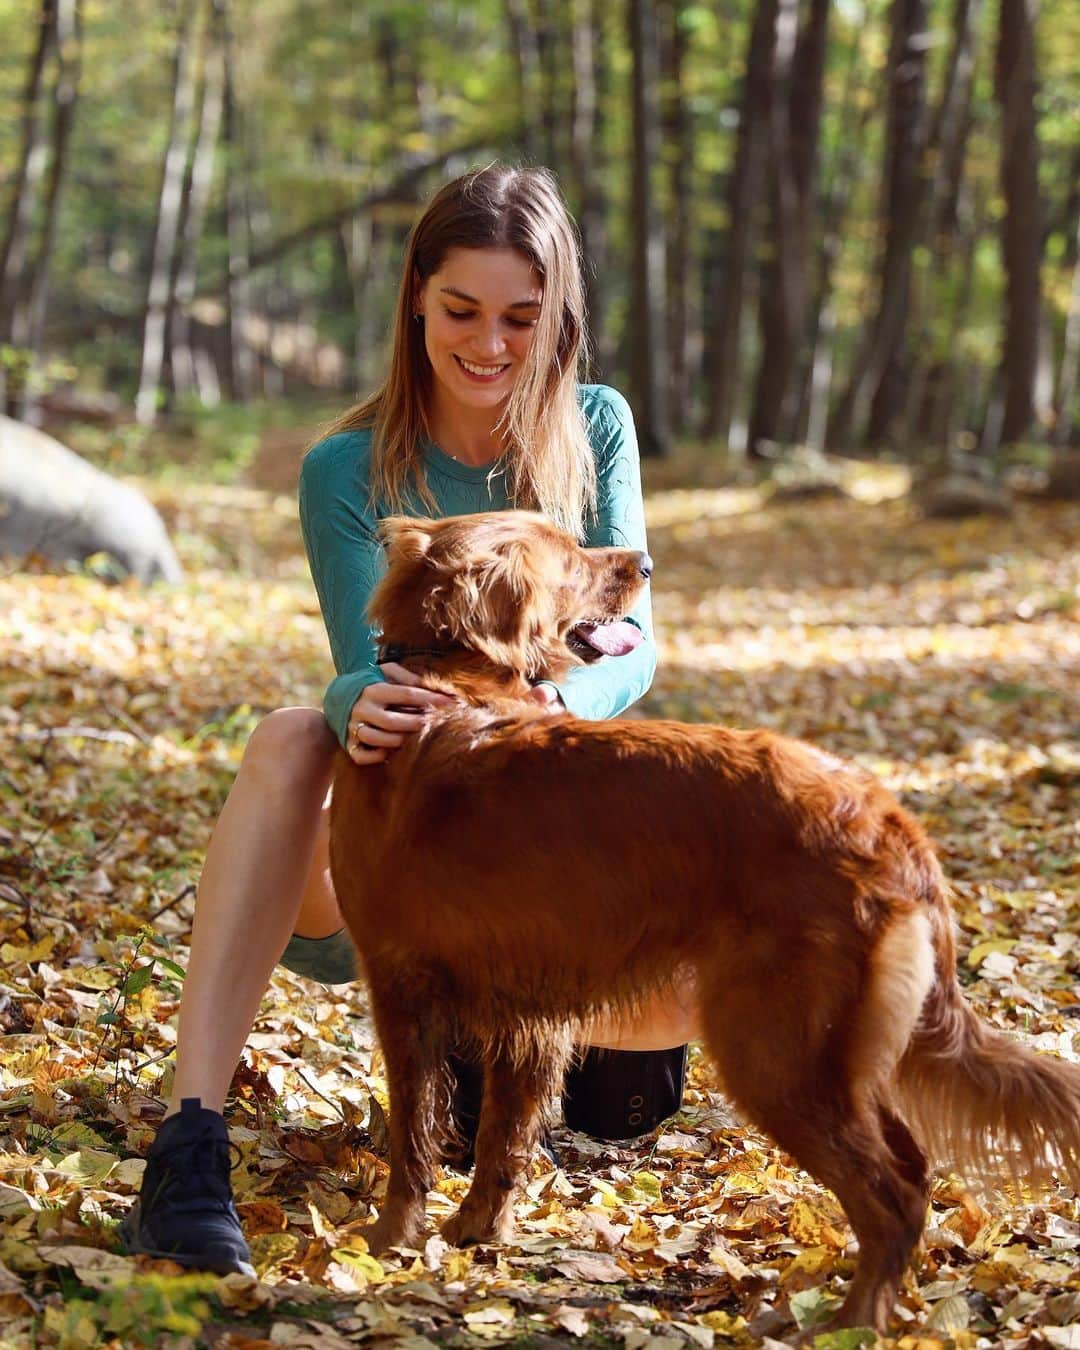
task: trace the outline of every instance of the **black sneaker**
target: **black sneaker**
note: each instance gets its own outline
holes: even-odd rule
[[[242,1232],[230,1189],[230,1147],[223,1115],[201,1107],[200,1098],[182,1099],[180,1111],[164,1121],[148,1151],[140,1198],[121,1224],[120,1239],[127,1252],[171,1260],[186,1267],[224,1274],[234,1272],[255,1276],[250,1251]]]

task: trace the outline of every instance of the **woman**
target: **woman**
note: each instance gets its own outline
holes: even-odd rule
[[[300,491],[302,528],[338,674],[325,693],[324,712],[293,707],[272,713],[255,730],[211,841],[201,880],[180,1018],[173,1097],[148,1157],[140,1202],[123,1225],[129,1251],[163,1255],[195,1268],[251,1271],[250,1258],[230,1195],[228,1142],[222,1112],[229,1084],[275,962],[330,984],[354,978],[353,954],[329,883],[325,799],[339,742],[360,767],[380,763],[422,725],[427,712],[447,700],[396,663],[377,664],[376,639],[365,620],[366,600],[383,564],[374,529],[383,515],[402,513],[439,516],[518,506],[536,508],[592,545],[646,546],[633,419],[623,398],[608,388],[575,383],[584,350],[584,302],[576,234],[551,174],[493,165],[447,184],[432,201],[410,237],[404,261],[389,375],[378,393],[343,416],[304,461]],[[679,1104],[683,1044],[694,1031],[689,997],[686,1004],[653,1002],[633,1025],[597,1026],[592,1044],[633,1053],[678,1047],[673,1055],[587,1056],[571,1084],[567,1120],[609,1138],[642,1133]],[[539,703],[593,719],[614,716],[647,691],[656,662],[647,600],[632,617],[647,637],[632,653],[575,670],[562,685],[540,684],[531,694]],[[476,1071],[459,1064],[456,1116],[467,1130],[477,1091]]]

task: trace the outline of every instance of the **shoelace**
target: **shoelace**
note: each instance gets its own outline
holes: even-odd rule
[[[189,1203],[179,1208],[202,1207],[209,1199],[225,1213],[230,1209],[232,1199],[229,1177],[232,1161],[240,1159],[240,1152],[236,1145],[207,1128],[200,1133],[170,1146],[154,1164],[160,1169],[161,1177],[153,1195],[153,1202],[161,1195],[171,1195],[181,1185],[185,1194],[175,1197],[182,1202],[186,1198]]]

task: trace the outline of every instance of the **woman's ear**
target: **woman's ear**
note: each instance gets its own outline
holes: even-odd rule
[[[413,268],[410,302],[411,313],[414,319],[422,317],[424,312],[423,289],[423,283],[416,268]]]

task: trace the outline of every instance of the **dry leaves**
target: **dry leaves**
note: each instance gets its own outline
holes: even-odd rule
[[[634,1150],[558,1134],[563,1169],[538,1168],[519,1206],[515,1245],[458,1252],[433,1236],[421,1251],[371,1258],[359,1233],[385,1189],[383,1084],[361,990],[321,988],[279,971],[235,1080],[228,1120],[240,1160],[233,1180],[260,1279],[219,1279],[116,1255],[114,1225],[133,1199],[169,1075],[198,864],[247,736],[263,712],[286,703],[317,703],[330,665],[290,502],[246,490],[150,487],[175,530],[191,579],[177,590],[106,586],[86,576],[8,575],[0,583],[0,1028],[0,1345],[393,1345],[580,1340],[649,1347],[778,1344],[828,1315],[852,1270],[851,1238],[835,1201],[729,1115],[705,1061],[695,1054],[684,1113]],[[1074,1061],[1079,1051],[1080,721],[1080,514],[1075,507],[1022,504],[1013,522],[924,523],[899,499],[766,506],[752,491],[666,490],[649,499],[661,672],[637,714],[770,725],[857,760],[882,776],[931,827],[956,886],[964,978],[971,997],[995,1023]],[[1070,1191],[988,1201],[945,1179],[936,1188],[925,1245],[904,1287],[895,1342],[901,1346],[1080,1346],[1080,1211]],[[428,1202],[434,1221],[453,1211],[466,1181],[448,1172]]]

